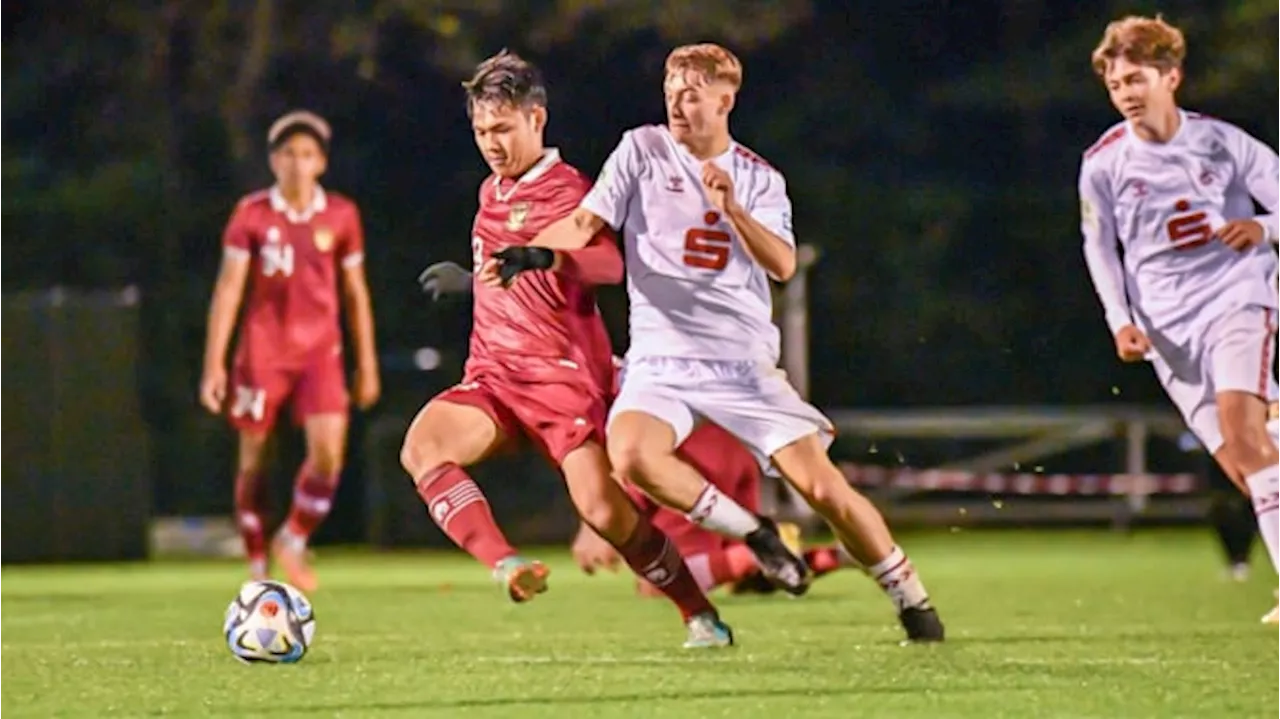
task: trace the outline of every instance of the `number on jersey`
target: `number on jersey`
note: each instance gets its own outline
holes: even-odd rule
[[[717,271],[725,269],[730,258],[731,238],[728,233],[710,228],[692,228],[686,232],[683,259],[684,264],[688,266]]]
[[[478,275],[485,261],[483,240],[478,236],[473,236],[471,242],[471,246],[473,262],[473,273]]]
[[[292,245],[275,242],[266,244],[261,248],[261,264],[263,275],[269,277],[279,274],[289,278],[293,273],[294,267],[294,257]]]
[[[1176,250],[1187,250],[1204,245],[1212,239],[1213,233],[1207,219],[1207,214],[1202,211],[1188,213],[1191,204],[1184,199],[1178,201],[1175,205],[1175,211],[1185,213],[1172,218],[1166,223],[1166,228],[1170,241],[1177,245]]]

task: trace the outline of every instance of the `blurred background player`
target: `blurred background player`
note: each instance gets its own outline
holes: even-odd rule
[[[734,639],[669,539],[651,525],[613,478],[601,440],[614,371],[609,339],[596,304],[594,286],[620,282],[623,262],[611,233],[604,231],[576,251],[562,252],[526,246],[542,227],[570,213],[589,189],[591,181],[561,159],[558,150],[544,147],[543,134],[547,123],[546,90],[538,70],[517,56],[504,51],[480,64],[465,88],[476,144],[493,173],[482,183],[472,240],[474,324],[462,382],[431,399],[416,416],[406,434],[400,459],[434,521],[453,541],[492,570],[515,602],[525,601],[546,590],[547,567],[520,556],[497,525],[484,494],[463,468],[483,460],[508,440],[524,435],[561,469],[572,500],[583,521],[609,541],[637,574],[645,577],[677,605],[688,629],[687,648],[728,647]]]
[[[713,421],[740,439],[762,462],[771,462],[833,529],[839,540],[888,594],[911,641],[942,641],[945,630],[911,561],[898,546],[879,511],[850,485],[826,453],[834,432],[828,419],[800,397],[779,369],[779,329],[773,324],[770,280],[787,281],[797,268],[790,202],[782,174],[730,136],[729,121],[742,81],[742,63],[723,46],[703,44],[676,48],[667,58],[664,86],[668,124],[629,130],[606,162],[593,189],[573,215],[547,229],[535,242],[549,247],[580,248],[605,226],[624,231],[627,262],[631,342],[620,393],[611,410],[608,431],[609,455],[617,471],[663,503],[681,511],[706,528],[756,547],[766,523],[719,490],[675,453],[699,420]],[[762,565],[771,577],[791,593],[803,593],[809,581],[808,567],[799,560]]]
[[[236,207],[223,236],[223,256],[210,307],[199,401],[211,413],[226,413],[239,435],[238,464],[234,495],[236,517],[254,578],[264,578],[268,571],[262,509],[262,478],[267,441],[279,413],[287,402],[305,434],[306,456],[296,475],[291,511],[271,544],[272,555],[292,583],[305,592],[317,587],[307,560],[307,540],[329,512],[343,464],[348,424],[348,398],[344,367],[340,307],[345,307],[356,356],[355,404],[363,410],[375,404],[380,392],[372,310],[364,269],[364,238],[358,209],[352,201],[319,185],[326,168],[331,131],[327,121],[311,112],[296,111],[279,118],[268,131],[269,162],[277,184],[244,197]],[[244,315],[230,377],[224,363],[243,299]]]
[[[1132,16],[1110,23],[1091,59],[1123,121],[1106,131],[1084,154],[1079,179],[1085,259],[1122,362],[1151,361],[1161,383],[1191,429],[1241,491],[1250,496],[1260,531],[1274,567],[1277,563],[1277,506],[1280,502],[1275,425],[1267,423],[1269,405],[1278,395],[1272,366],[1276,350],[1277,259],[1269,243],[1277,239],[1277,179],[1280,169],[1275,151],[1233,125],[1181,109],[1176,101],[1186,49],[1183,33],[1162,19]],[[1255,198],[1269,214],[1254,215]]]

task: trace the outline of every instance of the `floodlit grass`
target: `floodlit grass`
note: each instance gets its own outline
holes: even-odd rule
[[[324,586],[312,596],[318,619],[317,641],[304,661],[295,666],[244,666],[233,660],[220,637],[222,614],[244,575],[238,563],[206,562],[4,569],[2,576],[3,708],[6,717],[208,716],[479,717],[919,717],[1276,717],[1278,710],[1277,633],[1257,621],[1274,601],[1275,575],[1260,554],[1254,579],[1244,584],[1226,582],[1208,532],[1000,532],[914,535],[904,539],[947,622],[950,640],[943,646],[904,647],[888,602],[868,580],[855,572],[822,580],[807,597],[721,597],[722,612],[738,633],[738,648],[696,653],[679,649],[684,633],[674,609],[660,601],[636,598],[626,577],[582,577],[559,549],[541,555],[553,567],[552,591],[528,605],[512,606],[479,566],[457,554],[321,550],[318,567]]]

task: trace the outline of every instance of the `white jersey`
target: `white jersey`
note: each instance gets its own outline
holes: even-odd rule
[[[1277,195],[1280,178],[1276,152],[1230,123],[1179,110],[1181,122],[1175,136],[1165,144],[1143,141],[1125,122],[1112,127],[1084,154],[1079,181],[1085,259],[1112,333],[1131,323],[1148,333],[1159,332],[1178,345],[1228,310],[1249,305],[1276,308],[1276,254],[1267,242],[1237,253],[1212,235],[1228,220],[1248,218],[1258,219],[1269,242],[1277,241]],[[1254,198],[1270,213],[1254,216]]]
[[[704,194],[701,180],[702,163],[676,142],[665,126],[644,126],[626,132],[605,164],[595,185],[580,205],[624,234],[630,313],[630,359],[657,357],[754,361],[776,365],[779,358],[779,331],[773,323],[771,289],[764,269],[750,257],[742,243]],[[794,247],[791,225],[791,206],[783,176],[752,151],[734,142],[727,152],[711,160],[731,175],[736,199],[754,218]]]

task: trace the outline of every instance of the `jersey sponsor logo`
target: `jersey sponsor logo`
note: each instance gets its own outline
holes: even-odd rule
[[[518,202],[511,205],[505,227],[508,231],[515,232],[520,230],[524,225],[531,209],[531,203],[527,202]]]
[[[1173,217],[1166,223],[1166,230],[1170,240],[1175,246],[1175,250],[1187,250],[1202,246],[1211,241],[1213,236],[1213,231],[1207,220],[1207,213],[1203,211],[1192,212],[1190,202],[1185,199],[1180,199],[1175,203],[1174,210],[1179,213],[1184,213]]]
[[[320,227],[315,230],[313,237],[316,248],[321,252],[327,252],[334,246],[335,240],[335,236],[333,231],[326,227]]]

